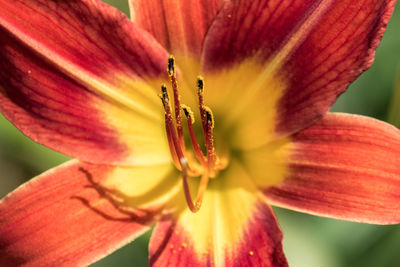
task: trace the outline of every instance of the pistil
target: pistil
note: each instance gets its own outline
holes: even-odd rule
[[[168,60],[168,67],[167,69],[173,91],[173,95],[175,122],[172,112],[166,85],[162,85],[160,97],[162,101],[165,113],[165,118],[166,132],[172,159],[177,169],[182,171],[183,187],[186,200],[189,208],[192,212],[196,212],[200,209],[205,192],[210,178],[215,176],[222,167],[218,164],[219,160],[216,154],[213,137],[214,119],[211,109],[204,105],[203,90],[204,92],[204,81],[202,77],[198,78],[197,83],[199,107],[200,114],[204,136],[204,142],[207,155],[204,155],[196,139],[193,127],[194,121],[194,114],[188,106],[180,104],[180,97],[177,84],[174,56],[170,56]],[[183,110],[187,120],[187,127],[194,154],[198,162],[189,162],[186,153],[187,153],[184,140],[183,127],[181,113],[181,109]],[[191,176],[201,176],[196,198],[194,203],[190,192],[188,177]],[[201,166],[198,168],[193,168],[193,166]]]

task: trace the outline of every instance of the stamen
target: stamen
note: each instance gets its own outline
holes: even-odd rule
[[[197,90],[199,102],[199,109],[202,122],[203,130],[205,136],[206,132],[206,125],[207,127],[206,120],[204,110],[204,99],[203,95],[204,89],[204,80],[202,76],[198,76],[197,81]]]
[[[177,153],[175,148],[173,139],[172,135],[168,121],[171,116],[170,112],[169,99],[167,89],[164,83],[161,87],[162,94],[161,92],[160,96],[165,112],[165,119],[166,125],[165,123],[166,128],[167,138],[170,150],[171,156],[173,160],[175,167],[179,170],[181,170],[181,168]]]
[[[207,165],[206,160],[200,148],[195,136],[193,128],[194,118],[193,113],[189,107],[185,105],[181,105],[185,115],[187,119],[187,123],[190,137],[193,149],[195,153],[196,157],[203,166],[206,167]]]
[[[165,111],[165,121],[167,129],[167,135],[171,135],[169,136],[172,137],[167,139],[171,140],[170,148],[173,148],[172,151],[175,151],[178,158],[178,169],[181,170],[182,166],[180,162],[183,158],[186,162],[188,160],[187,159],[183,150],[181,146],[180,145],[177,135],[175,131],[174,125],[169,99],[168,93],[165,85],[161,85],[162,92],[161,97]],[[187,165],[187,170],[193,175],[199,175],[198,171],[194,170],[195,169],[190,168],[190,165]],[[173,155],[173,152],[171,152],[171,155]]]
[[[166,125],[167,125],[170,132],[175,150],[178,156],[180,161],[185,157],[183,153],[176,134],[174,127],[171,110],[169,102],[169,99],[167,91],[165,85],[162,85],[162,96],[163,104],[165,109],[165,113]]]
[[[208,170],[211,176],[214,177],[215,175],[215,170],[217,159],[216,153],[215,150],[213,143],[213,134],[214,120],[212,112],[210,108],[205,106],[204,109],[206,120],[206,132],[205,136],[206,136],[205,140],[207,152]]]
[[[196,139],[193,128],[194,120],[194,114],[188,106],[180,104],[180,97],[178,90],[176,75],[175,58],[171,55],[168,60],[168,65],[167,69],[170,79],[173,91],[174,113],[175,117],[173,115],[167,88],[164,84],[161,87],[161,92],[160,97],[162,101],[165,113],[165,122],[167,138],[172,159],[177,169],[182,171],[182,175],[185,198],[189,208],[192,212],[196,212],[200,209],[205,192],[210,178],[216,176],[217,171],[223,167],[220,163],[220,161],[216,154],[213,137],[214,119],[211,109],[204,105],[204,80],[200,75],[197,80],[197,86],[200,114],[204,136],[207,155],[204,155]],[[186,117],[188,130],[194,153],[201,166],[196,161],[194,165],[195,169],[192,169],[186,156],[186,152],[183,131],[182,118],[180,112],[182,108]],[[194,203],[192,199],[188,180],[190,176],[199,176],[201,173],[201,178]]]
[[[193,204],[188,183],[188,173],[189,167],[187,159],[184,155],[182,150],[179,144],[178,139],[173,126],[173,122],[172,117],[167,90],[165,85],[162,85],[161,89],[162,89],[161,99],[165,110],[165,119],[167,130],[167,135],[172,137],[167,139],[172,141],[170,145],[171,151],[175,151],[176,154],[179,159],[179,168],[182,172],[184,191],[185,196],[189,209],[194,213],[200,209],[202,201],[203,196],[208,183],[209,178],[207,172],[204,172],[201,180],[195,204]],[[174,154],[171,152],[172,156]]]
[[[182,120],[180,112],[180,96],[178,92],[178,88],[177,83],[175,65],[175,60],[174,56],[170,55],[168,59],[168,66],[167,70],[169,75],[173,90],[174,98],[174,109],[176,124],[177,131],[179,139],[180,144],[183,150],[184,152],[185,150],[184,136],[183,133]]]

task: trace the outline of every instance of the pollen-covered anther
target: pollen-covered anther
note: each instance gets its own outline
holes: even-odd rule
[[[175,59],[173,55],[170,55],[168,59],[168,64],[167,71],[170,76],[174,75],[176,74],[175,69]]]
[[[204,78],[202,76],[198,76],[197,79],[197,89],[199,92],[203,92],[204,88]]]
[[[169,99],[166,85],[164,84],[162,84],[161,89],[161,93],[160,98],[162,99],[163,103],[166,101],[170,100]]]
[[[193,125],[195,121],[194,114],[192,110],[187,105],[183,104],[182,103],[181,107],[184,112],[185,116],[189,119],[190,119],[191,124]]]
[[[180,98],[176,76],[175,58],[171,55],[168,59],[168,64],[167,69],[173,92],[173,97],[174,113],[173,115],[167,88],[164,84],[161,87],[161,92],[160,96],[162,101],[165,112],[165,121],[167,137],[172,159],[177,169],[182,171],[183,186],[186,200],[189,208],[192,212],[196,212],[200,209],[203,197],[208,184],[209,178],[215,177],[221,167],[218,163],[218,158],[215,151],[213,138],[214,118],[213,114],[210,108],[204,105],[204,100],[203,96],[204,90],[204,79],[200,75],[197,80],[197,87],[200,116],[203,130],[206,155],[204,155],[200,146],[196,139],[195,132],[192,125],[195,123],[193,111],[187,106],[180,103]],[[181,109],[186,117],[188,131],[195,158],[188,157],[185,145],[182,123]],[[196,198],[194,203],[190,193],[188,180],[188,176],[201,176]]]
[[[214,128],[214,117],[212,113],[212,111],[209,107],[205,106],[204,107],[206,121],[209,126],[209,127]]]

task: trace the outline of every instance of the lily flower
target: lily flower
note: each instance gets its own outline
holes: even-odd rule
[[[270,205],[326,217],[373,224],[395,224],[400,222],[400,130],[383,122],[362,116],[327,112],[337,98],[371,63],[395,4],[394,0],[300,0],[292,1],[270,0],[130,0],[130,19],[116,9],[97,0],[0,0],[0,112],[24,134],[37,142],[76,159],[41,174],[12,192],[0,202],[0,265],[57,266],[87,265],[116,250],[155,225],[149,246],[149,263],[155,266],[288,266],[282,247],[282,233]]]

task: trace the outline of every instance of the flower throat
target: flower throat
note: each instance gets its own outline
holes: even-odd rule
[[[184,104],[180,104],[180,97],[177,84],[175,62],[175,58],[171,55],[168,59],[168,65],[167,70],[173,92],[174,116],[172,110],[166,85],[162,84],[160,97],[165,111],[165,119],[166,133],[172,159],[176,168],[182,172],[183,185],[185,197],[189,208],[192,212],[197,212],[201,206],[203,197],[207,187],[209,179],[216,176],[219,170],[225,167],[221,162],[215,151],[213,134],[214,122],[214,118],[211,109],[204,105],[203,95],[204,91],[204,82],[203,78],[199,76],[197,80],[197,92],[199,109],[203,132],[206,155],[204,155],[197,140],[193,129],[194,119],[194,114],[190,108]],[[195,158],[189,162],[184,137],[181,109],[186,117],[188,131]],[[188,181],[188,176],[202,176],[199,185],[195,202],[193,202],[190,191]]]

